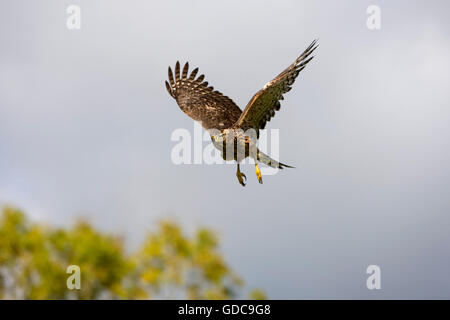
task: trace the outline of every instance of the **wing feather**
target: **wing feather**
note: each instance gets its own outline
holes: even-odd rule
[[[177,61],[175,67],[175,79],[176,81],[180,80],[180,65],[179,61]]]
[[[170,83],[170,84],[173,88],[175,85],[174,77],[173,76],[172,70],[169,66],[168,71],[168,76]]]
[[[186,80],[187,76],[188,68],[189,68],[189,64],[190,63],[186,62],[183,68],[182,75],[182,79],[185,80]]]
[[[305,67],[308,62],[312,60],[313,57],[311,55],[317,47],[317,40],[314,40],[307,48],[289,67],[284,70],[276,77],[265,85],[264,88],[257,92],[252,98],[237,121],[233,126],[233,128],[240,128],[245,131],[251,128],[255,129],[259,135],[259,129],[263,129],[268,121],[275,115],[275,111],[280,110],[281,105],[279,100],[284,100],[283,95],[291,90],[297,76]]]
[[[202,82],[205,77],[203,74],[199,76],[195,82],[200,83]]]
[[[199,70],[200,69],[196,68],[191,72],[189,79],[189,80],[193,81],[191,80],[194,80],[195,77]]]
[[[168,70],[169,78],[169,82],[165,82],[167,91],[177,102],[182,111],[195,120],[200,122],[205,129],[216,129],[220,130],[232,127],[242,113],[241,109],[229,98],[213,88],[212,86],[208,86],[208,82],[204,81],[205,76],[202,74],[196,80],[195,78],[198,72],[198,68],[193,69],[188,79],[187,77],[189,66],[188,62],[185,64],[180,78],[180,65],[178,60],[175,66],[175,80],[170,66]]]

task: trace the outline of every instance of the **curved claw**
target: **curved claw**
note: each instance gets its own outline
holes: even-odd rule
[[[245,187],[245,181],[247,180],[246,175],[239,171],[238,172],[237,170],[236,175],[240,184]]]
[[[245,182],[247,179],[245,174],[241,173],[239,174],[237,174],[238,180],[241,185],[245,187],[246,183]]]

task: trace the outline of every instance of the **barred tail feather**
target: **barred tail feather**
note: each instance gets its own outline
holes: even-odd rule
[[[289,168],[294,168],[294,167],[281,163],[269,157],[269,156],[258,150],[257,156],[257,160],[271,167],[276,168],[283,169],[284,167]]]

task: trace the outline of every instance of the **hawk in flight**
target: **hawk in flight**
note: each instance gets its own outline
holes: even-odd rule
[[[312,53],[317,47],[315,39],[307,48],[294,62],[254,95],[243,111],[229,98],[213,88],[204,79],[204,75],[197,76],[198,68],[194,69],[188,77],[189,66],[186,62],[180,74],[180,63],[176,62],[174,75],[170,66],[168,70],[169,82],[165,82],[167,90],[172,97],[176,100],[181,110],[198,122],[210,133],[214,146],[220,150],[224,160],[237,160],[237,166],[236,175],[240,184],[244,186],[246,177],[240,170],[240,162],[249,156],[254,159],[256,173],[259,183],[263,183],[258,161],[274,168],[292,167],[278,162],[262,152],[256,146],[259,132],[280,108],[280,100],[284,100],[283,95],[289,91],[297,76],[305,67],[308,62],[313,58]]]

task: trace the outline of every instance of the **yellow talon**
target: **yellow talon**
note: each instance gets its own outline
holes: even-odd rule
[[[244,179],[243,179],[244,177],[246,181],[246,175],[244,174],[240,171],[240,167],[238,163],[237,167],[237,170],[236,175],[240,184],[243,186],[245,186],[246,185]]]
[[[263,182],[261,172],[257,164],[255,162],[255,167],[256,175],[260,184],[264,183]]]

